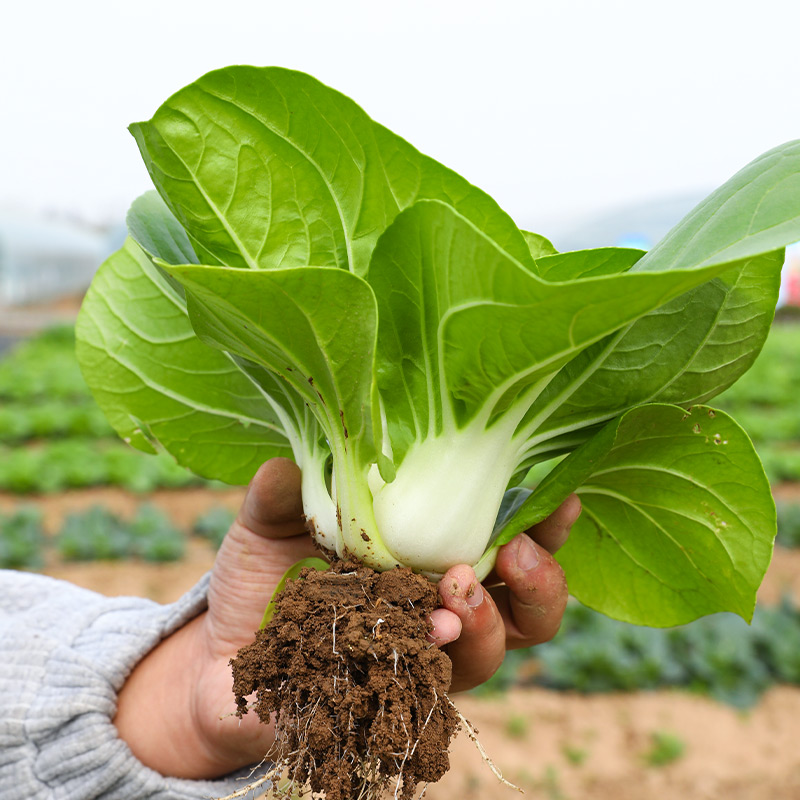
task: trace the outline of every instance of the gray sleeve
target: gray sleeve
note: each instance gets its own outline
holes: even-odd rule
[[[194,781],[165,777],[141,764],[118,736],[112,721],[116,711],[117,693],[134,667],[159,641],[206,609],[208,575],[176,604],[162,605],[136,597],[108,598],[44,576],[0,570],[0,797],[12,800],[173,800],[220,797],[242,787],[241,773],[216,781]]]

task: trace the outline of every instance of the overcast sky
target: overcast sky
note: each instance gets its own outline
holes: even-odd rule
[[[4,11],[0,72],[2,84],[0,142],[0,208],[47,209],[102,220],[120,219],[130,201],[150,184],[126,125],[149,117],[170,94],[207,71],[233,63],[284,66],[304,70],[355,99],[370,115],[492,194],[522,224],[546,234],[551,226],[621,204],[713,188],[763,151],[800,135],[800,3],[796,0],[672,0],[668,2],[593,0],[397,0],[257,0],[141,0],[135,3],[30,1]]]

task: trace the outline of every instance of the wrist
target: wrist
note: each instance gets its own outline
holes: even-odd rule
[[[117,710],[113,721],[120,736],[141,763],[165,776],[196,779],[216,777],[227,770],[217,771],[216,759],[195,722],[196,702],[194,691],[205,665],[198,633],[202,628],[204,614],[183,626],[161,642],[136,666],[119,692]]]
[[[253,714],[241,720],[234,716],[235,708],[229,659],[234,653],[215,652],[209,646],[208,615],[203,613],[166,638],[137,665],[120,691],[114,723],[120,736],[141,763],[165,776],[198,780],[216,778],[262,760],[270,746],[273,736],[272,727],[262,725]]]

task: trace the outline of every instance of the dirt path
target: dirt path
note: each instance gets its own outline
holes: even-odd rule
[[[137,494],[115,487],[100,487],[43,495],[17,495],[0,492],[0,512],[9,512],[21,505],[34,505],[43,512],[45,530],[52,535],[58,530],[65,516],[74,512],[84,511],[93,506],[103,506],[124,518],[129,518],[134,515],[138,506],[144,503],[153,504],[169,515],[175,525],[188,530],[199,515],[216,506],[228,508],[233,511],[237,511],[245,493],[244,488],[210,489],[200,487],[177,490],[163,490],[145,494]]]
[[[798,800],[800,796],[800,688],[778,687],[767,693],[758,706],[746,714],[704,698],[674,691],[585,696],[535,689],[513,690],[500,699],[483,700],[468,696],[455,696],[459,709],[478,729],[481,743],[507,778],[517,783],[529,797],[568,800]],[[426,794],[427,800],[500,800],[518,795],[497,783],[471,743],[463,734],[452,748],[452,771]],[[668,735],[684,749],[672,762],[660,766],[650,763],[656,734]]]

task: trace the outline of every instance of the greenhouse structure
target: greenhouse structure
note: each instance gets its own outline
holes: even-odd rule
[[[5,214],[0,214],[0,308],[37,303],[84,291],[88,286],[98,266],[111,250],[106,236],[66,222]]]

